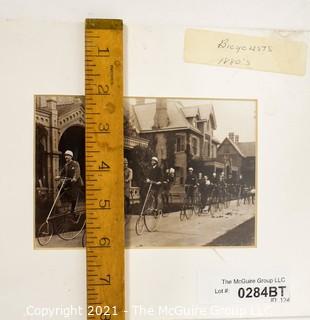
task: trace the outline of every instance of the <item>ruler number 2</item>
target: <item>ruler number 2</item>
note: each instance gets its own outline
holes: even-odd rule
[[[110,93],[109,94],[109,89],[110,89],[108,85],[97,85],[97,94],[100,95],[109,95]]]

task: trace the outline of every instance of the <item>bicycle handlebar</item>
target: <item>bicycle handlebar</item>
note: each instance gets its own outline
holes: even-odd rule
[[[161,184],[163,182],[159,181],[154,181],[149,179],[149,181],[146,181],[146,183],[151,184],[158,184],[158,182]]]
[[[68,177],[63,177],[59,176],[61,177],[56,177],[55,180],[57,181],[61,180],[62,181],[70,181],[73,179]]]

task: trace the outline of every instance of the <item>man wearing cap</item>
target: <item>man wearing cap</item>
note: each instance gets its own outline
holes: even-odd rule
[[[170,191],[171,187],[174,182],[174,178],[175,170],[174,168],[167,168],[163,178],[163,188],[162,197],[163,201],[164,209],[168,209],[167,208],[169,204],[169,199]]]
[[[158,158],[154,156],[153,156],[151,160],[151,168],[149,172],[148,177],[146,180],[147,183],[151,183],[152,181],[152,189],[154,193],[155,201],[155,209],[159,208],[158,207],[158,199],[162,182],[162,173],[161,169],[158,165]]]
[[[127,158],[124,158],[124,183],[125,189],[124,187],[125,205],[125,213],[126,215],[129,211],[130,199],[130,190],[133,177],[133,171],[132,169],[128,167],[128,162]]]
[[[74,212],[77,201],[77,198],[79,190],[84,184],[81,175],[80,170],[80,166],[78,162],[73,160],[73,152],[70,150],[66,150],[64,154],[65,160],[66,163],[60,172],[60,176],[56,176],[56,180],[58,180],[62,177],[71,179],[65,183],[64,188],[64,189],[70,198],[71,204],[71,212]]]
[[[195,176],[193,173],[194,170],[191,166],[189,169],[188,167],[188,172],[185,183],[185,190],[187,199],[191,201],[189,202],[192,203],[194,202],[194,192],[195,188],[197,185],[197,181]]]

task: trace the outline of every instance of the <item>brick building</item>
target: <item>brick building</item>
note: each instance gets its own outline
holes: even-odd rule
[[[37,190],[46,192],[50,194],[55,193],[56,185],[54,178],[59,174],[60,169],[64,163],[62,153],[67,149],[73,150],[74,158],[80,163],[82,175],[85,174],[85,120],[84,101],[83,97],[73,97],[59,96],[55,97],[49,96],[37,96],[35,102],[35,138],[36,142],[35,157],[35,172],[36,186]]]
[[[218,161],[224,163],[224,171],[226,178],[231,174],[234,180],[236,181],[242,177],[244,183],[250,186],[255,186],[255,170],[256,148],[256,142],[239,142],[239,136],[229,132],[229,136],[224,139],[218,148],[217,157]]]

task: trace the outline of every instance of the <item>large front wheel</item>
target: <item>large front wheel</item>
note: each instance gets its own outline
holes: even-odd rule
[[[154,210],[145,214],[144,215],[144,219],[146,228],[148,232],[152,232],[156,230],[160,220],[162,213],[162,212],[160,209],[156,210],[152,209]]]
[[[185,215],[188,220],[191,219],[194,214],[194,207],[195,206],[191,205],[187,207],[185,211]]]
[[[183,221],[186,217],[186,207],[184,204],[182,208],[181,207],[180,216],[180,221]]]
[[[151,232],[155,231],[159,223],[162,214],[162,210],[158,208],[161,204],[159,198],[158,201],[157,209],[156,210],[155,203],[155,196],[151,193],[146,203],[144,213],[143,211],[144,220],[147,231]]]
[[[85,213],[83,212],[79,212],[81,213],[69,213],[63,218],[61,223],[59,225],[58,231],[58,235],[61,239],[66,240],[72,240],[82,233],[85,228],[86,222],[85,217]]]

